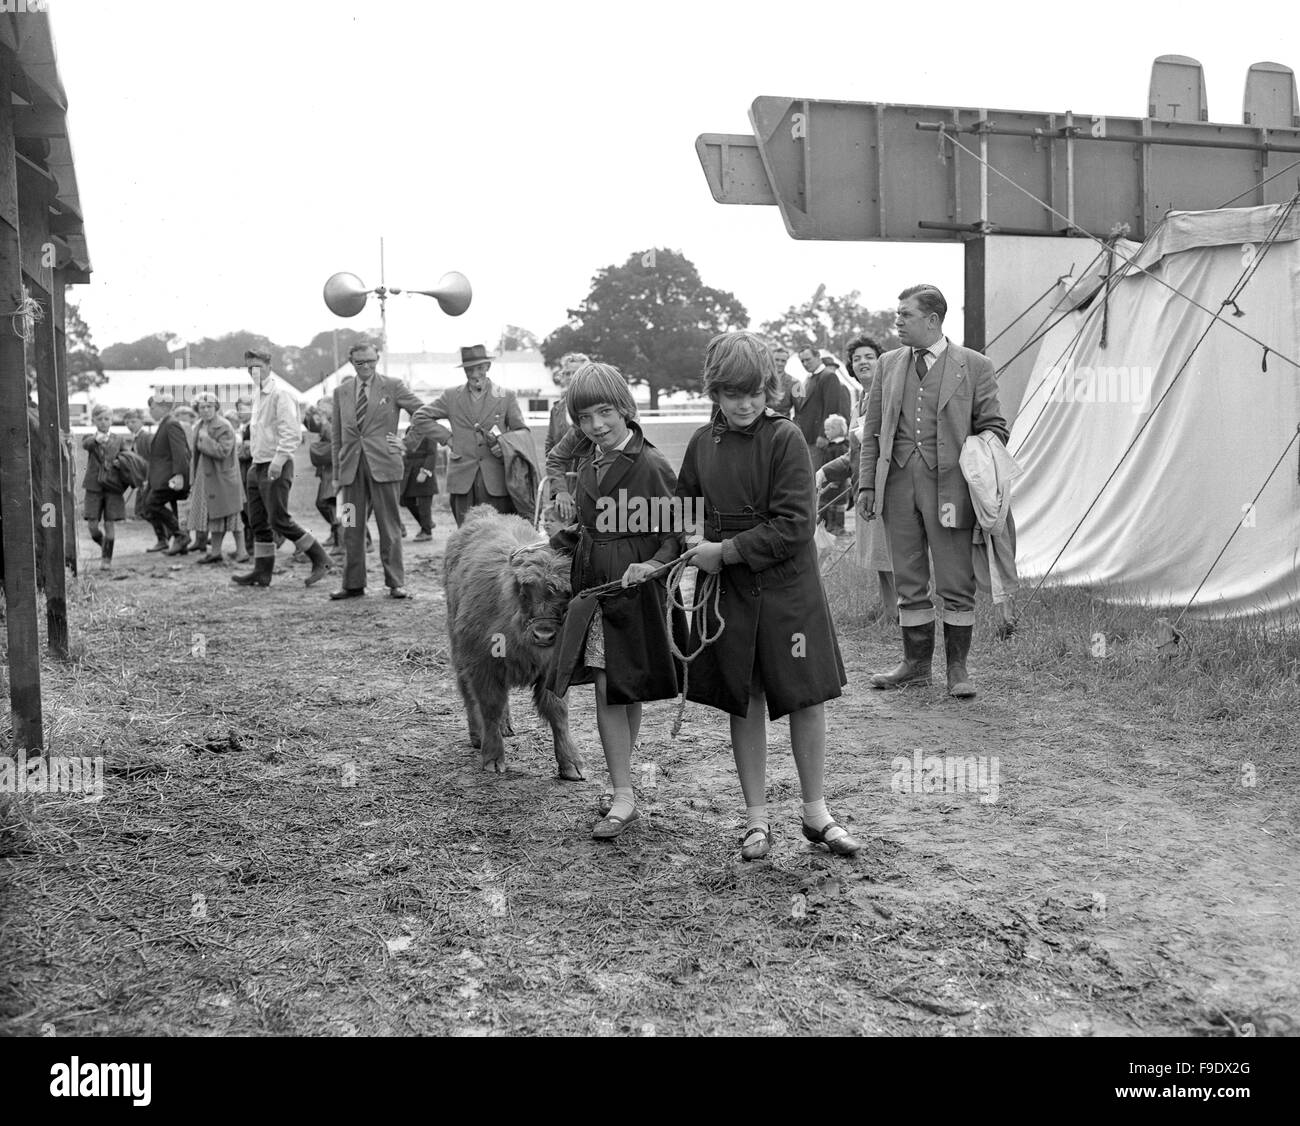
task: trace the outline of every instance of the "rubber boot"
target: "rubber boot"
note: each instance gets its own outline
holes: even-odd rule
[[[345,554],[345,547],[343,537],[342,529],[339,523],[332,524],[331,539],[332,546],[329,547],[328,554],[332,556],[339,556]]]
[[[904,659],[895,669],[888,673],[872,675],[871,682],[872,688],[885,689],[916,685],[929,685],[931,676],[931,663],[934,646],[934,621],[917,626],[907,626],[902,628]]]
[[[960,626],[944,623],[944,634],[947,669],[947,682],[949,695],[959,698],[972,698],[977,694],[967,672],[966,663],[972,638],[973,626]]]
[[[312,564],[311,574],[304,580],[306,586],[310,587],[326,576],[333,568],[328,554],[318,541],[309,532],[295,542],[295,549],[306,556]]]
[[[170,547],[163,553],[168,556],[184,555],[191,549],[187,535],[182,533],[175,536]]]
[[[100,571],[110,571],[111,569],[115,543],[115,539],[110,539],[105,537],[101,549],[101,558]]]
[[[269,587],[272,581],[275,559],[275,546],[273,542],[256,541],[254,545],[253,557],[254,565],[253,571],[246,574],[232,576],[231,581],[237,585]]]
[[[191,547],[195,550],[201,550],[206,553],[208,547],[209,535],[206,529],[194,532],[194,541]]]

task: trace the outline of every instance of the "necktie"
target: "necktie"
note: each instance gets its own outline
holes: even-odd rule
[[[363,428],[367,405],[367,385],[366,381],[359,381],[358,386],[356,404],[356,417],[358,430]]]
[[[924,380],[928,370],[928,366],[926,360],[927,350],[918,350],[916,353],[916,371],[919,379]]]

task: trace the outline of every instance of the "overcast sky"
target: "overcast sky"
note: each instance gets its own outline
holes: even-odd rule
[[[428,289],[450,268],[465,272],[476,290],[472,310],[453,320],[423,296],[390,300],[389,330],[393,350],[445,349],[495,338],[506,322],[546,335],[585,297],[593,273],[651,245],[677,248],[697,264],[705,283],[736,293],[756,326],[826,284],[833,294],[859,289],[870,308],[892,308],[899,288],[922,279],[942,286],[954,307],[949,333],[959,339],[962,255],[959,246],[799,242],[788,238],[776,208],[715,205],[693,149],[701,132],[751,133],[747,112],[756,95],[774,95],[1133,116],[1145,113],[1151,61],[1165,52],[1191,55],[1204,63],[1211,121],[1239,122],[1245,70],[1262,59],[1300,66],[1300,24],[1294,5],[1013,4],[731,3],[530,3],[303,0],[128,0],[49,0],[94,271],[91,285],[73,290],[100,346],[168,329],[195,339],[245,328],[294,345],[333,325],[363,327],[378,314],[340,322],[321,303],[325,277],[346,269],[377,285],[382,234],[391,285]]]

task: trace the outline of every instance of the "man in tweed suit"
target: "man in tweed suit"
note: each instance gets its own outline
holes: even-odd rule
[[[369,510],[374,510],[380,541],[380,555],[389,596],[400,600],[408,597],[404,584],[399,505],[401,484],[404,474],[404,446],[398,434],[399,412],[404,409],[413,416],[423,405],[402,380],[377,374],[378,350],[367,342],[352,346],[348,355],[357,375],[344,379],[334,393],[331,438],[334,480],[339,490],[339,519],[343,529],[345,556],[343,587],[329,596],[335,601],[364,595],[366,582],[365,553],[365,529]]]
[[[412,417],[412,428],[422,436],[432,435],[450,444],[447,483],[452,512],[458,526],[462,524],[468,509],[485,503],[508,515],[516,511],[507,488],[504,464],[499,439],[504,432],[528,429],[513,393],[494,385],[487,375],[491,362],[483,345],[461,348],[461,367],[465,372],[466,384],[446,391]],[[450,427],[440,424],[445,419]]]
[[[883,356],[866,405],[858,485],[858,515],[865,521],[882,515],[886,525],[896,585],[905,659],[893,671],[872,676],[873,688],[890,688],[929,683],[934,643],[934,605],[929,594],[930,558],[934,565],[935,593],[942,605],[948,692],[958,698],[975,696],[966,667],[974,620],[976,583],[971,544],[975,518],[968,487],[958,461],[965,438],[990,430],[1005,444],[1009,431],[1001,412],[993,366],[986,356],[947,341],[941,326],[948,307],[938,288],[920,284],[900,293],[895,328],[903,346]]]

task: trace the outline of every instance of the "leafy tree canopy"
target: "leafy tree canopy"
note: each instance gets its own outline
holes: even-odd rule
[[[594,276],[589,294],[578,308],[568,310],[568,322],[554,330],[541,345],[546,363],[555,364],[566,352],[579,351],[617,367],[630,383],[648,385],[651,410],[657,407],[659,394],[681,390],[700,392],[704,350],[710,338],[719,333],[748,327],[748,313],[733,294],[704,285],[694,264],[678,251],[658,248],[633,253],[622,265],[610,265]]]
[[[899,346],[899,341],[893,330],[894,310],[872,312],[860,304],[860,290],[838,297],[825,293],[825,286],[821,286],[809,301],[790,307],[784,314],[762,325],[763,334],[787,344],[793,352],[809,346],[830,351],[841,359],[850,340],[864,332],[876,339],[886,351]]]
[[[70,301],[65,301],[65,327],[67,354],[67,369],[69,392],[87,391],[106,382],[105,365],[95,344],[89,327],[81,315],[78,305]]]

